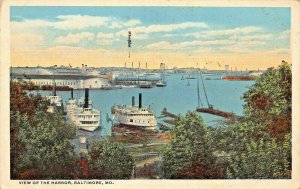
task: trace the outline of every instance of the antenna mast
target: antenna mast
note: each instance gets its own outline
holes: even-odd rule
[[[131,31],[128,31],[128,41],[127,39],[128,43],[128,56],[130,59],[130,50],[132,42],[131,39]]]

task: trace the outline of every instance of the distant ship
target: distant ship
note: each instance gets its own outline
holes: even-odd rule
[[[151,82],[141,82],[139,85],[140,88],[152,88],[153,87]]]
[[[158,87],[163,87],[167,86],[166,82],[162,81],[160,81],[155,85]]]
[[[93,108],[92,105],[92,101],[89,97],[89,89],[85,88],[85,97],[84,99],[82,98],[77,101],[77,100],[73,98],[73,89],[71,92],[71,97],[66,103],[66,111],[69,116],[74,124],[80,129],[89,131],[93,132],[95,130],[99,127],[100,127],[100,111]]]
[[[149,130],[155,130],[157,125],[157,123],[155,115],[153,111],[148,107],[142,106],[142,95],[143,94],[139,93],[139,104],[137,107],[135,104],[134,95],[132,98],[132,105],[130,106],[125,106],[115,105],[112,107],[112,111],[113,119],[114,123],[121,125],[132,126]]]
[[[189,75],[184,79],[196,79],[196,77]]]
[[[167,85],[167,83],[165,77],[165,69],[164,67],[164,71],[161,75],[161,80],[157,83],[156,84],[157,87],[166,87]]]

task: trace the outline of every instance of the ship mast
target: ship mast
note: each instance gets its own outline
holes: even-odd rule
[[[200,104],[201,102],[201,107],[203,107],[203,105],[200,98],[200,94],[199,79],[199,72],[197,67],[197,88],[198,102],[198,108],[200,108]],[[198,63],[197,64],[198,66]]]
[[[199,79],[199,73],[198,66],[197,67],[197,88],[198,102],[198,108],[200,108],[200,103],[202,108],[203,106],[202,102],[200,98],[200,94]],[[196,64],[198,65],[198,63]]]
[[[203,88],[207,103],[208,107],[208,108],[212,109],[214,107],[209,103],[208,99],[205,86],[203,80],[202,74],[200,70],[200,72],[201,80]]]

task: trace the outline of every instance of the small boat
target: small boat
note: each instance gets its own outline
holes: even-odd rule
[[[143,94],[139,93],[139,104],[137,107],[135,104],[134,95],[132,98],[132,105],[130,106],[127,105],[123,106],[118,105],[114,105],[111,110],[112,110],[113,122],[119,125],[130,126],[131,126],[148,130],[155,130],[157,125],[157,121],[154,113],[150,108],[150,106],[142,106],[142,95]]]
[[[144,83],[140,83],[139,87],[142,88],[152,88],[153,87],[151,82],[142,82]]]
[[[184,80],[184,76],[182,74],[181,80]]]
[[[167,85],[167,83],[165,77],[165,68],[164,71],[161,75],[161,80],[157,83],[156,84],[157,87],[166,87]]]
[[[156,85],[156,87],[166,87],[168,85],[164,82],[159,81]]]
[[[196,79],[196,77],[190,75],[185,78],[187,79]]]

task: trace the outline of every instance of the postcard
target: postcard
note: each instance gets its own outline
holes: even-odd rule
[[[148,2],[144,1],[100,1],[96,2],[70,1],[41,2],[33,1],[2,1],[1,16],[1,188],[78,188],[153,188],[289,188],[296,189],[300,188],[299,167],[299,94],[300,6],[299,1],[193,1],[189,2],[177,1]]]

